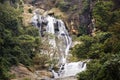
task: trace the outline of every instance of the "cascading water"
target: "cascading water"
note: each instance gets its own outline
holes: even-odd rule
[[[34,26],[36,26],[39,30],[41,34],[41,27],[43,27],[38,25],[39,22],[41,26],[42,24],[42,22],[47,21],[46,30],[47,35],[48,33],[48,38],[49,44],[51,48],[52,49],[56,49],[57,47],[57,52],[59,60],[58,61],[58,65],[60,66],[58,72],[55,72],[52,68],[51,71],[53,74],[54,78],[62,78],[71,76],[75,76],[78,73],[82,71],[86,70],[86,63],[85,61],[81,62],[82,61],[78,62],[74,62],[68,63],[67,59],[68,57],[69,50],[72,44],[72,40],[67,30],[63,21],[59,19],[57,19],[50,15],[47,15],[45,19],[44,17],[43,21],[42,18],[39,17],[41,16],[36,13],[34,13],[34,15],[32,19],[32,24],[33,22]],[[53,57],[53,55],[55,54],[51,53],[52,57]],[[55,28],[58,28],[56,32]]]
[[[58,73],[57,73],[59,75],[55,75],[57,74],[55,72],[53,72],[55,78],[62,78],[72,76],[74,76],[78,73],[85,70],[86,68],[86,63],[84,62],[75,62],[67,63],[67,59],[70,47],[71,47],[72,41],[71,37],[70,37],[68,32],[66,28],[65,27],[64,22],[61,20],[57,20],[58,24],[59,31],[57,36],[59,41],[60,39],[62,43],[60,43],[56,44],[60,46],[57,46],[59,50],[59,55],[60,53],[59,57],[60,55],[59,60],[60,58],[59,62],[60,66]]]
[[[51,16],[48,15],[46,19],[48,22],[46,28],[46,33],[47,31],[49,38],[48,36],[49,42],[49,43],[54,49],[56,47],[55,36],[54,37],[55,32],[54,28],[55,18]]]
[[[59,77],[62,78],[71,76],[75,76],[76,74],[85,70],[86,68],[86,63],[84,62],[72,62],[70,63],[66,63],[65,65],[61,65],[59,72],[60,73]]]
[[[61,40],[62,43],[57,43],[60,45],[59,48],[60,56],[61,56],[59,61],[61,64],[65,64],[67,60],[66,60],[68,56],[69,49],[71,45],[72,41],[70,36],[69,36],[68,32],[65,27],[64,22],[61,20],[57,20],[58,24],[58,26],[59,32],[57,38],[58,36],[58,40]]]
[[[42,21],[42,16],[40,15],[38,10],[35,10],[33,14],[34,14],[34,15],[31,20],[31,24],[37,28],[38,28],[40,37],[41,36],[41,32],[40,34],[41,30],[41,28],[42,24],[41,26],[43,19]]]

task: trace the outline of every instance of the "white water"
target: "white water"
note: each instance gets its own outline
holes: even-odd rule
[[[53,17],[48,15],[46,19],[48,22],[47,26],[46,27],[46,33],[47,31],[49,38],[48,36],[49,42],[49,43],[54,49],[56,46],[55,37],[54,33],[55,34],[54,26],[55,20],[55,18]]]
[[[65,65],[61,65],[59,72],[60,73],[59,77],[62,78],[71,76],[75,76],[76,74],[85,70],[86,68],[86,63],[82,62],[72,62],[70,63],[66,63]],[[63,69],[62,71],[62,67],[64,67]]]
[[[67,58],[68,58],[69,50],[71,46],[72,42],[72,40],[67,30],[63,21],[59,19],[57,19],[52,16],[49,16],[49,15],[45,18],[44,19],[48,22],[46,26],[46,31],[48,35],[48,38],[49,44],[51,48],[52,49],[53,49],[57,48],[58,58],[59,58],[58,63],[60,67],[59,68],[58,72],[55,72],[53,69],[51,70],[53,74],[54,78],[62,78],[72,76],[74,76],[80,72],[84,71],[85,69],[86,71],[86,62],[82,61],[84,62],[79,61],[81,62],[74,62],[68,63]],[[38,20],[41,24],[43,20],[41,20],[41,17],[39,20],[39,16],[41,15],[39,15],[35,13],[35,14],[32,19],[32,23],[34,23],[34,26],[38,27],[37,22],[37,18]],[[59,30],[58,30],[56,35],[55,31],[56,33],[55,28],[55,27],[58,27]],[[53,55],[55,54],[51,53],[50,56],[51,54],[54,59]],[[57,26],[53,25],[56,24],[57,24]],[[38,30],[41,31],[41,30],[42,29]]]
[[[58,37],[58,39],[62,41],[63,44],[60,43],[59,50],[60,54],[59,63],[61,64],[65,64],[67,61],[67,59],[69,51],[70,45],[71,47],[72,40],[68,33],[68,31],[66,30],[64,22],[61,20],[57,20],[58,22],[59,33],[57,37]]]
[[[38,28],[40,36],[41,36],[41,32],[40,34],[41,30],[41,26],[43,19],[42,21],[42,16],[40,15],[38,10],[34,10],[33,12],[34,16],[32,18],[30,22],[32,23],[32,25],[36,27],[37,28]]]

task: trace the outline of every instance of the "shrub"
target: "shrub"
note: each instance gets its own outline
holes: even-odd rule
[[[31,13],[32,13],[32,9],[28,9],[28,12]]]

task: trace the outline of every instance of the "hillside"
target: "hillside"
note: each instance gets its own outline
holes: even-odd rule
[[[77,74],[77,77],[69,77],[64,79],[92,80],[120,80],[120,33],[120,0],[0,0],[0,80],[31,80],[47,78],[51,80],[52,74],[48,69],[52,66],[49,65],[55,64],[53,68],[56,72],[59,68],[57,62],[56,56],[62,56],[60,51],[67,50],[65,44],[70,50],[70,54],[68,58],[69,62],[75,62],[87,60],[90,60],[90,62],[85,61],[82,66],[87,65],[86,70]],[[31,20],[34,15],[34,10],[38,10],[41,12],[38,14],[44,17],[51,14],[47,14],[50,12],[54,13],[54,18],[59,19],[58,22],[62,21],[65,23],[64,30],[61,29],[61,35],[58,36],[59,32],[54,36],[50,32],[50,35],[46,33],[41,37],[39,29],[32,25],[31,24]],[[54,49],[50,47],[50,43],[49,41],[51,38],[56,40],[57,45]],[[68,46],[72,37],[73,42],[72,47]],[[48,22],[42,24],[44,28]],[[62,31],[65,32],[65,30],[67,34],[62,34]],[[53,55],[49,54],[53,52]],[[51,61],[51,55],[53,59]]]

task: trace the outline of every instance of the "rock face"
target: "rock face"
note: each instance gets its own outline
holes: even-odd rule
[[[27,68],[25,68],[27,67],[22,64],[17,65],[19,66],[12,66],[10,70],[10,74],[16,75],[15,76],[15,78],[10,80],[37,80],[48,79],[49,80],[52,75],[51,72],[50,72],[46,70],[35,70],[34,72],[30,70]]]
[[[33,15],[33,14],[29,12],[30,8],[32,11],[34,7],[28,4],[24,4],[23,9],[24,11],[22,15],[23,19],[21,20],[23,20],[23,24],[26,26],[28,26],[30,22],[31,18]]]
[[[113,8],[113,10],[119,9],[120,7],[120,0],[112,0],[115,4]]]
[[[82,0],[73,0],[75,1],[71,0],[31,0],[33,1],[30,0],[28,1],[24,1],[27,3],[31,3],[31,5],[35,6],[37,8],[42,9],[46,11],[50,11],[50,10],[54,11],[56,17],[60,18],[66,23],[67,27],[70,32],[71,33],[75,33],[75,34],[79,33],[77,32],[79,25],[79,21],[80,23],[79,18],[79,13],[81,6],[80,7],[81,1]]]
[[[56,14],[55,16],[59,18],[63,18],[61,19],[65,22],[68,29],[69,33],[79,35],[77,34],[81,33],[79,29],[80,29],[80,27],[84,28],[87,30],[85,31],[87,34],[91,34],[91,30],[89,29],[92,29],[92,14],[91,16],[92,4],[93,4],[91,0],[29,0],[25,3],[30,3],[34,6],[40,9],[42,9],[46,11],[48,11],[52,10]]]
[[[88,0],[84,1],[84,2],[82,6],[82,11],[80,15],[80,27],[85,30],[84,33],[89,34],[93,33],[92,32],[92,1],[91,0]]]
[[[19,66],[12,66],[10,70],[10,73],[14,75],[15,75],[15,79],[10,79],[13,80],[22,80],[26,79],[35,80],[37,76],[27,68],[23,65],[21,64],[17,65]]]

